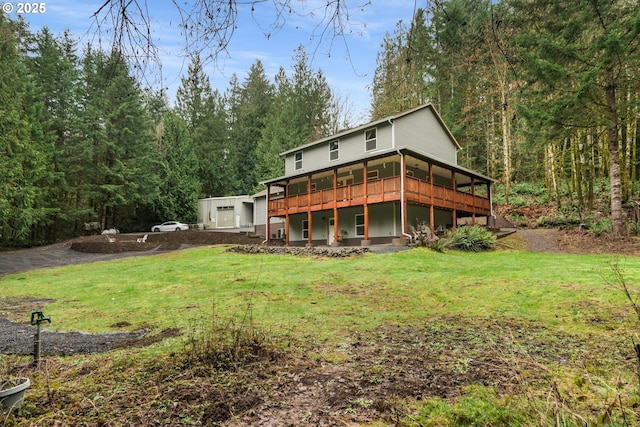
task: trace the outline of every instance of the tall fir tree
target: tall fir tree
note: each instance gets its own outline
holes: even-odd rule
[[[75,51],[75,44],[69,32],[65,32],[62,37],[56,39],[46,26],[36,36],[33,51],[29,58],[28,64],[40,97],[44,104],[43,121],[46,131],[54,135],[55,141],[55,149],[52,162],[56,174],[55,181],[51,187],[50,205],[55,211],[48,229],[48,240],[55,240],[76,235],[83,221],[91,214],[79,199],[84,173],[83,165],[85,153],[79,135],[80,120],[79,99],[80,76],[79,61]]]
[[[33,233],[38,224],[46,222],[52,211],[48,206],[50,184],[53,180],[53,171],[50,165],[53,154],[53,140],[43,127],[43,104],[39,99],[38,91],[26,66],[21,52],[27,50],[20,42],[29,35],[23,23],[10,20],[0,14],[0,103],[0,239],[4,244],[17,245],[26,245],[34,243],[40,237]]]
[[[187,75],[181,79],[181,84],[176,93],[175,110],[180,117],[188,124],[189,129],[193,132],[205,118],[206,114],[205,109],[205,105],[212,92],[210,81],[204,70],[204,65],[200,59],[200,56],[196,54],[192,58],[187,70]]]
[[[197,170],[202,190],[201,197],[208,196],[223,196],[232,192],[232,180],[230,176],[227,117],[223,99],[217,90],[212,90],[209,78],[204,71],[203,65],[197,54],[189,64],[187,76],[182,79],[176,95],[176,111],[188,125],[190,140],[195,150],[199,153]]]
[[[89,186],[93,206],[104,227],[114,226],[127,227],[135,221],[135,207],[150,204],[158,195],[158,181],[154,165],[158,159],[154,148],[151,122],[145,110],[138,84],[129,73],[128,67],[120,53],[115,50],[108,55],[88,49],[84,54],[83,69],[85,77],[84,118],[84,140],[92,149],[92,163],[87,171],[91,180]]]
[[[197,218],[198,198],[201,192],[201,184],[197,175],[198,153],[191,142],[191,137],[186,122],[173,112],[166,112],[163,118],[163,127],[158,149],[161,155],[160,192],[154,203],[155,211],[159,218],[180,220],[186,222],[195,222]]]
[[[251,67],[245,80],[242,85],[231,86],[229,94],[231,126],[229,141],[230,153],[230,165],[234,177],[233,188],[235,194],[249,194],[257,189],[258,178],[256,174],[257,160],[256,148],[264,127],[266,118],[272,105],[273,97],[273,87],[267,78],[261,61],[257,60]]]
[[[398,22],[393,34],[386,34],[377,57],[377,64],[371,88],[372,94],[371,119],[378,119],[416,106],[426,102],[428,94],[426,89],[427,81],[424,75],[426,66],[424,62],[431,56],[426,55],[423,49],[429,45],[419,44],[418,32],[425,31],[423,11],[418,10],[408,31],[402,21]]]
[[[294,58],[295,62],[292,75],[289,79],[282,67],[275,78],[275,92],[273,106],[266,117],[265,124],[257,148],[257,174],[260,180],[284,174],[284,166],[279,154],[300,145],[336,132],[335,124],[337,120],[334,114],[336,101],[326,80],[321,70],[315,71],[310,67],[308,57],[303,48],[299,47]]]
[[[195,130],[194,137],[199,155],[199,176],[202,190],[201,197],[232,195],[234,182],[232,178],[231,149],[229,143],[229,130],[227,114],[224,99],[216,89],[205,99],[204,108],[205,114],[202,121]]]

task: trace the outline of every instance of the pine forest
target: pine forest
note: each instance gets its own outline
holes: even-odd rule
[[[255,193],[262,190],[259,181],[282,175],[284,166],[279,153],[360,123],[350,123],[348,109],[301,46],[295,54],[291,71],[283,68],[270,80],[258,59],[244,75],[233,75],[223,93],[211,87],[205,61],[195,52],[173,101],[161,90],[145,86],[132,71],[126,56],[116,48],[106,51],[79,44],[72,33],[53,34],[46,28],[35,34],[22,22],[0,17],[0,246],[27,246],[62,240],[82,233],[83,224],[92,221],[136,232],[159,220],[174,219],[192,223],[197,217],[197,198]],[[640,8],[630,0],[430,0],[381,41],[371,86],[370,121],[431,102],[461,145],[458,163],[496,179],[495,201],[506,206],[522,203],[518,194],[524,187],[535,189],[539,202],[582,217],[598,211],[614,235],[639,230],[632,220],[634,201],[640,194],[637,159],[640,75]]]

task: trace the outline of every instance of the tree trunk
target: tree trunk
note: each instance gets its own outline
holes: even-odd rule
[[[505,198],[508,202],[511,180],[511,150],[509,128],[509,124],[507,114],[507,110],[508,106],[506,97],[505,80],[500,79],[501,91],[501,122],[502,128],[503,150],[504,186]]]
[[[556,157],[555,148],[553,144],[547,144],[547,156],[548,168],[547,173],[549,177],[553,193],[555,197],[558,208],[561,208],[562,203],[561,202],[558,174],[556,164]]]
[[[609,113],[609,122],[607,130],[608,137],[609,159],[609,168],[611,211],[612,231],[614,235],[621,235],[623,232],[621,185],[619,147],[617,121],[616,90],[613,69],[609,68],[606,71],[606,94],[607,106]]]

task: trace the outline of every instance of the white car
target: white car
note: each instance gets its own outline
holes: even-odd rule
[[[169,231],[185,231],[189,229],[189,225],[175,221],[168,221],[159,225],[155,225],[151,228],[152,232]]]

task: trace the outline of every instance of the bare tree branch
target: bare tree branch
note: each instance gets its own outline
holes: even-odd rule
[[[179,30],[184,39],[184,50],[176,53],[186,58],[197,53],[206,62],[216,62],[221,54],[229,55],[228,46],[238,26],[240,14],[250,14],[255,24],[267,39],[282,29],[289,23],[298,19],[310,23],[309,43],[314,45],[313,57],[326,44],[329,57],[337,39],[343,42],[347,53],[347,59],[351,60],[347,40],[348,36],[362,34],[356,29],[365,25],[352,20],[352,11],[363,10],[371,4],[371,0],[356,0],[362,3],[352,8],[347,5],[347,0],[326,0],[307,10],[312,2],[300,0],[172,0],[172,4],[177,13]],[[159,49],[152,35],[153,31],[148,0],[106,0],[92,15],[95,27],[94,36],[101,46],[108,43],[118,50],[129,60],[136,71],[143,73],[151,65],[160,66]],[[300,31],[304,31],[300,26],[296,26]],[[266,15],[268,23],[264,24]]]

